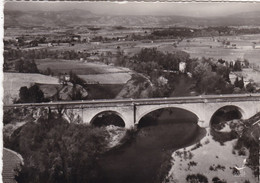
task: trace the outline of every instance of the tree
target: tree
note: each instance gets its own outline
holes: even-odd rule
[[[38,103],[46,101],[45,97],[44,99],[44,95],[43,93],[40,89],[38,85],[34,85],[29,88],[29,89],[25,86],[20,88],[19,93],[19,95],[20,99],[16,102],[21,103]]]
[[[222,77],[225,81],[230,82],[230,78],[229,77],[230,71],[228,67],[222,65],[218,65],[220,66],[217,66],[216,71],[218,75]]]
[[[236,71],[242,71],[241,62],[238,60],[237,60],[234,65],[233,70]]]
[[[211,66],[207,63],[202,63],[200,62],[194,69],[192,72],[193,77],[199,82],[201,81],[204,76],[205,78],[205,76],[210,74],[212,70]]]
[[[254,84],[252,84],[251,82],[246,85],[246,90],[251,93],[254,93],[256,90],[256,86],[255,88]]]
[[[239,87],[239,81],[237,76],[236,79],[234,83],[235,88],[236,87]]]
[[[96,182],[100,178],[98,165],[97,164],[97,158],[106,151],[108,132],[103,128],[97,128],[80,124],[68,123],[62,118],[57,119],[53,118],[46,120],[40,120],[36,123],[31,122],[18,129],[11,139],[14,145],[10,148],[20,153],[24,159],[24,164],[20,173],[16,176],[16,180],[21,183],[32,183],[36,182],[43,183],[48,182],[52,183],[59,182],[67,183],[72,182]]]
[[[39,103],[44,101],[44,95],[42,91],[40,89],[38,85],[34,85],[32,86],[28,89],[29,97],[29,101],[35,103]]]
[[[23,69],[24,61],[22,57],[20,60],[15,62],[15,70],[19,72],[23,72]]]
[[[15,70],[21,73],[39,73],[39,71],[36,64],[34,60],[25,60],[22,58],[18,61],[16,61],[15,66]]]
[[[78,88],[76,84],[73,84],[72,91],[71,95],[70,93],[69,95],[72,101],[73,100],[83,100],[84,97],[83,96],[81,90],[80,92],[80,88]]]
[[[238,83],[238,87],[241,89],[245,88],[244,87],[244,81],[243,76],[240,81]]]
[[[217,90],[216,89],[217,84],[216,84],[219,79],[219,77],[213,73],[212,72],[205,75],[204,75],[200,82],[199,82],[197,86],[199,91],[202,93],[208,94],[213,93]]]
[[[21,98],[17,101],[20,103],[26,103],[28,100],[29,96],[29,92],[27,87],[25,86],[23,87],[21,87],[19,91],[19,98]]]
[[[79,77],[77,77],[79,76],[72,71],[69,72],[70,82],[73,84],[77,84],[83,86],[85,85],[85,81]]]
[[[52,70],[48,67],[45,72],[44,74],[49,75],[53,75],[53,74]]]

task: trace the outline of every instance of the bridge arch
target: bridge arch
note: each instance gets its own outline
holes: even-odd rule
[[[106,111],[102,111],[96,114],[95,115],[91,120],[90,123],[92,125],[102,126],[103,125],[110,125],[114,123],[112,122],[110,122],[108,121],[107,124],[95,124],[95,123],[100,116],[101,115],[112,115],[117,122],[115,122],[116,124],[116,126],[124,127],[126,126],[124,116],[118,112],[116,111],[108,110],[104,110]],[[109,119],[108,120],[112,120],[110,119]],[[115,119],[116,118],[118,119]]]
[[[154,106],[147,108],[147,110],[141,113],[139,116],[137,114],[136,121],[136,125],[138,125],[141,119],[150,113],[161,109],[172,109],[170,108],[175,109],[173,108],[178,109],[180,109],[185,111],[188,112],[192,113],[193,115],[197,117],[197,122],[201,119],[203,119],[202,115],[200,115],[200,113],[198,111],[194,110],[194,108],[188,106],[176,105],[169,105],[165,106],[161,105],[163,106]]]
[[[213,123],[215,118],[217,114],[218,113],[222,111],[220,110],[225,110],[225,108],[229,108],[235,110],[237,111],[235,112],[238,112],[240,116],[240,119],[245,119],[247,115],[246,114],[245,110],[240,107],[236,105],[225,105],[218,108],[218,109],[213,112],[210,118],[209,122],[209,126],[212,127],[212,123]],[[230,120],[232,120],[231,118]]]

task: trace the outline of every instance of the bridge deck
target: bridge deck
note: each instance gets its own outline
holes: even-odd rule
[[[209,103],[226,102],[233,101],[231,102],[240,101],[260,101],[260,94],[232,94],[230,95],[208,95],[194,96],[182,97],[160,98],[156,98],[134,99],[125,99],[93,100],[71,101],[59,101],[44,103],[28,103],[18,104],[4,105],[4,108],[23,107],[27,107],[32,106],[37,107],[54,107],[58,105],[72,105],[70,106],[76,105],[93,106],[122,105],[149,105],[158,104],[177,103],[175,104],[182,103]]]

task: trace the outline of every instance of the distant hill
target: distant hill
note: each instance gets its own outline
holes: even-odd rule
[[[57,11],[59,12],[51,11],[31,11],[27,12],[17,11],[6,11],[5,9],[4,14],[4,26],[9,27],[9,26],[13,27],[13,26],[17,27],[22,26],[51,26],[49,27],[58,26],[68,26],[77,24],[81,24],[84,22],[88,22],[88,18],[92,18],[91,19],[92,22],[94,17],[95,20],[95,15],[88,11],[79,10],[63,11]]]
[[[43,26],[49,27],[58,26],[66,26],[95,25],[100,26],[104,25],[113,26],[153,26],[157,27],[174,26],[236,26],[250,26],[254,25],[259,26],[260,24],[260,12],[254,12],[242,13],[224,17],[204,18],[198,18],[182,16],[129,16],[107,15],[101,15],[93,14],[92,12],[78,9],[74,9],[69,11],[29,11],[25,12],[19,11],[14,11],[4,10],[4,23],[5,27],[20,27]]]

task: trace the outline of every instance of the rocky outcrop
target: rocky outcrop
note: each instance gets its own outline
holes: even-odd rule
[[[133,74],[131,79],[127,82],[123,88],[116,97],[117,99],[124,98],[148,98],[152,96],[152,89],[151,82],[146,78],[139,74]]]

